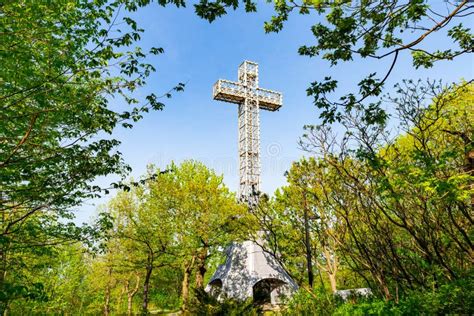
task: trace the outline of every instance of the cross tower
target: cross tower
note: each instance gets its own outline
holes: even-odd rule
[[[259,109],[274,111],[278,110],[282,105],[282,94],[278,92],[265,89],[259,88],[258,73],[258,64],[250,61],[245,61],[238,67],[238,82],[220,79],[214,84],[213,91],[213,99],[238,104],[238,139],[239,161],[239,199],[248,202],[251,206],[256,204],[260,187],[260,132]]]
[[[238,81],[218,80],[215,84],[213,90],[213,97],[217,100],[238,104],[239,172],[239,199],[247,203],[252,210],[257,203],[260,181],[260,144],[259,109],[277,111],[282,105],[282,94],[258,87],[258,66],[256,62],[244,61],[238,68]],[[241,301],[253,297],[255,303],[269,302],[277,305],[283,302],[283,298],[288,297],[294,293],[298,288],[296,284],[272,255],[264,251],[262,247],[252,240],[238,243],[233,243],[226,249],[227,257],[225,263],[219,266],[206,287],[206,291],[220,300],[226,297]]]

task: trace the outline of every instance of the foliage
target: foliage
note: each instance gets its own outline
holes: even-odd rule
[[[328,292],[323,288],[319,288],[311,293],[305,290],[300,289],[291,299],[287,307],[284,312],[284,315],[332,315],[336,307],[336,302],[332,293]]]
[[[339,244],[343,242],[346,232],[346,224],[338,218],[333,208],[320,197],[331,194],[322,185],[328,185],[331,176],[318,161],[312,158],[306,159],[304,158],[299,161],[294,163],[287,174],[288,186],[282,188],[282,194],[277,193],[276,198],[279,203],[282,203],[285,210],[285,214],[294,220],[302,219],[302,225],[296,229],[305,234],[303,245],[306,247],[306,259],[307,263],[314,262],[321,278],[321,272],[326,272],[333,292],[337,289],[336,275],[340,267],[341,259],[338,254]],[[312,267],[308,265],[307,269],[312,271]],[[311,286],[313,282],[309,282]]]
[[[238,302],[230,299],[226,299],[222,301],[219,301],[201,289],[196,289],[195,298],[195,302],[189,310],[191,314],[196,315],[225,315],[234,316],[241,315],[248,316],[259,315],[259,306],[254,306],[251,300],[248,300],[244,302]]]
[[[330,293],[317,291],[311,295],[306,291],[299,291],[293,297],[284,313],[286,315],[399,315],[412,315],[471,314],[474,308],[473,303],[472,279],[467,279],[456,282],[445,284],[439,288],[431,291],[411,291],[401,298],[398,302],[385,300],[377,297],[367,298],[360,297],[346,302],[337,300]]]
[[[224,246],[230,241],[246,236],[243,227],[263,228],[269,238],[267,251],[272,253],[300,285],[300,290],[289,303],[286,314],[399,315],[449,313],[472,313],[473,289],[470,245],[472,233],[469,208],[472,196],[472,167],[469,154],[472,150],[472,84],[463,83],[447,88],[436,83],[406,82],[396,96],[386,96],[397,107],[404,135],[392,135],[382,126],[374,130],[354,123],[343,140],[332,137],[328,129],[313,130],[301,143],[307,151],[319,153],[318,157],[304,158],[294,164],[287,174],[288,185],[279,190],[274,198],[261,197],[259,207],[246,216],[247,209],[235,202],[235,196],[223,185],[222,178],[197,161],[186,161],[180,165],[170,164],[164,173],[151,166],[146,175],[128,190],[121,191],[110,203],[107,209],[113,225],[105,227],[110,238],[103,240],[107,251],[93,258],[87,254],[83,245],[42,247],[40,252],[30,252],[29,271],[22,265],[21,281],[31,287],[13,289],[21,295],[10,301],[9,312],[59,313],[75,310],[78,305],[86,313],[121,314],[180,308],[189,313],[255,315],[258,311],[251,302],[216,301],[203,292],[203,284],[214,258],[220,258]],[[328,274],[326,263],[337,260],[338,270],[334,277],[339,287],[371,287],[374,294],[371,298],[355,297],[343,302],[333,297],[326,278],[315,278],[312,291],[307,276],[309,268],[320,275]],[[314,265],[309,267],[306,246],[308,240]],[[358,117],[344,117],[348,128]],[[59,259],[51,262],[51,256]]]
[[[397,107],[402,128],[406,129],[406,134],[393,140],[382,124],[374,129],[358,123],[360,117],[348,116],[343,119],[348,131],[340,143],[327,129],[314,130],[301,143],[307,150],[316,151],[322,156],[322,167],[334,173],[331,182],[321,182],[327,193],[322,196],[347,226],[347,235],[344,242],[340,244],[340,251],[352,269],[365,278],[372,279],[388,300],[397,289],[429,288],[433,283],[437,285],[466,277],[472,255],[471,247],[472,219],[468,211],[471,201],[472,166],[467,153],[472,152],[473,119],[472,114],[472,85],[463,84],[446,89],[434,83],[423,84],[407,82],[405,88],[399,88],[400,97],[389,98]],[[428,108],[423,105],[424,97],[433,96],[433,102]]]
[[[189,301],[195,302],[193,297],[194,289],[202,291],[210,259],[220,254],[224,245],[234,239],[235,229],[242,227],[238,223],[244,214],[245,208],[236,203],[234,195],[223,185],[222,178],[199,162],[187,161],[179,165],[172,164],[166,168],[169,172],[160,172],[151,166],[141,186],[131,186],[130,191],[121,191],[109,203],[107,211],[112,220],[112,226],[104,227],[107,238],[102,240],[105,247],[102,252],[90,255],[84,245],[76,244],[41,248],[44,253],[29,257],[29,271],[22,270],[26,284],[39,284],[40,288],[35,292],[30,290],[17,297],[9,297],[10,303],[8,307],[11,313],[60,313],[77,312],[97,314],[128,314],[166,309],[176,310],[184,302],[183,308],[187,310]]]
[[[74,1],[8,1],[1,4],[0,121],[0,311],[5,314],[134,313],[166,308],[199,314],[255,314],[260,311],[250,302],[217,301],[203,291],[204,284],[230,241],[248,237],[248,231],[266,232],[266,247],[301,286],[285,313],[293,314],[416,314],[473,313],[472,243],[474,89],[472,81],[446,87],[437,82],[405,81],[395,86],[396,94],[380,97],[401,53],[411,51],[414,67],[433,67],[437,62],[473,52],[473,35],[460,21],[472,14],[473,7],[467,0],[447,4],[448,13],[441,13],[436,5],[423,1],[312,1],[275,0],[275,16],[264,25],[267,32],[279,32],[293,12],[322,14],[326,19],[312,26],[315,44],[301,47],[298,53],[311,57],[320,56],[334,66],[355,58],[392,59],[386,74],[369,74],[358,82],[359,91],[331,100],[330,95],[337,91],[338,81],[330,77],[311,83],[307,92],[321,112],[325,125],[308,127],[299,145],[314,156],[295,162],[287,174],[288,183],[271,198],[262,197],[259,207],[248,214],[245,207],[236,203],[234,194],[223,185],[223,178],[194,160],[168,166],[165,172],[152,167],[138,182],[114,183],[109,189],[91,185],[95,177],[115,173],[124,178],[130,169],[116,149],[120,142],[109,135],[118,127],[130,128],[147,112],[164,108],[156,93],[138,99],[135,93],[155,70],[145,57],[164,53],[162,47],[141,48],[138,44],[143,31],[129,14],[149,4],[150,0]],[[83,201],[107,193],[111,188],[122,189],[93,224],[79,227],[72,223],[73,209]],[[201,0],[195,7],[197,15],[210,21],[239,6],[239,0]],[[329,291],[328,282],[334,292],[338,287],[371,286],[375,297],[338,302]],[[421,43],[441,31],[448,39],[435,51],[425,51]],[[159,5],[185,6],[183,0],[158,0]],[[344,130],[343,135],[334,135],[331,124],[337,122]],[[256,11],[256,4],[250,0],[244,0],[246,12]],[[180,84],[160,97],[166,98],[185,87]],[[391,106],[389,115],[381,105]]]
[[[78,205],[85,199],[108,193],[108,189],[92,185],[91,181],[99,176],[115,173],[123,176],[130,170],[116,149],[120,142],[108,136],[118,126],[129,128],[150,110],[161,110],[164,105],[154,93],[138,100],[134,95],[135,91],[146,83],[146,79],[156,69],[144,60],[147,55],[162,54],[163,48],[149,48],[147,52],[137,44],[143,31],[127,14],[150,1],[82,1],[5,1],[1,6],[0,82],[1,109],[0,114],[0,209],[3,215],[0,220],[1,260],[0,276],[1,310],[5,309],[10,298],[32,298],[41,284],[27,285],[23,269],[34,269],[27,260],[29,256],[48,252],[47,246],[78,239],[93,244],[90,234],[100,235],[100,231],[88,226],[77,228],[71,221],[73,214],[70,209]],[[185,85],[179,83],[173,90],[181,91]],[[182,5],[181,1],[175,1],[176,6]],[[164,6],[169,1],[159,1]],[[163,97],[172,96],[168,91]]]
[[[370,287],[375,295],[383,300],[360,302],[353,308],[361,313],[396,313],[399,307],[384,303],[404,299],[404,305],[409,304],[408,297],[423,295],[423,300],[430,301],[429,292],[433,292],[432,310],[436,309],[438,297],[445,295],[442,289],[448,284],[460,284],[466,289],[465,281],[470,279],[472,255],[472,196],[473,166],[472,161],[474,116],[472,107],[474,92],[472,85],[464,82],[447,88],[435,82],[407,82],[400,85],[396,96],[387,96],[386,100],[396,106],[403,135],[392,133],[383,123],[375,128],[360,123],[361,116],[345,115],[342,121],[347,130],[343,138],[332,135],[330,128],[314,129],[302,139],[301,146],[316,157],[304,158],[294,163],[287,175],[288,185],[277,191],[274,199],[264,200],[253,214],[268,236],[266,250],[272,253],[307,293],[297,295],[293,304],[305,306],[309,288],[314,285],[328,289],[327,280],[333,278],[331,290],[350,287]],[[460,305],[461,298],[445,299],[455,301],[453,308]],[[339,311],[353,310],[349,305]],[[314,298],[307,302],[309,308],[314,302]]]
[[[121,274],[134,272],[143,276],[143,311],[148,310],[148,301],[153,298],[161,300],[160,308],[168,304],[166,301],[177,303],[180,296],[183,309],[187,309],[189,300],[191,278],[194,274],[196,288],[202,289],[211,256],[222,251],[222,247],[231,241],[239,219],[244,213],[244,208],[236,204],[234,197],[223,184],[222,177],[217,175],[202,164],[194,161],[185,161],[179,166],[172,164],[166,168],[167,172],[145,182],[142,186],[134,187],[128,192],[120,192],[110,203],[109,210],[115,221],[108,247],[108,253],[102,258],[111,262],[106,265],[112,269],[111,275],[118,280]],[[162,273],[160,278],[164,281],[165,268],[179,278],[168,277],[172,282],[172,287],[165,292],[166,284],[153,288],[153,276],[157,271]],[[150,166],[147,176],[160,173]],[[161,295],[165,293],[171,297],[163,302]],[[174,291],[174,295],[169,295]]]
[[[21,311],[26,314],[34,314],[43,313],[58,314],[67,313],[72,310],[76,310],[81,313],[85,311],[85,307],[90,304],[94,297],[90,295],[90,285],[85,277],[88,273],[87,268],[88,255],[85,253],[85,249],[78,244],[67,244],[51,250],[56,260],[51,260],[51,254],[38,255],[34,257],[29,257],[29,265],[31,268],[23,275],[26,284],[37,284],[41,286],[41,289],[36,297],[32,295],[27,296],[21,295],[11,302],[10,309],[14,314],[17,311]]]
[[[411,292],[402,300],[400,302],[397,307],[401,314],[409,315],[410,314],[472,314],[474,310],[474,293],[474,284],[472,276],[471,274],[470,276],[462,280],[442,285],[433,291],[419,292]]]
[[[358,301],[355,303],[346,303],[339,306],[335,310],[334,315],[415,315],[428,314],[432,315],[451,314],[471,314],[474,308],[472,301],[472,280],[446,284],[433,291],[428,291],[424,292],[416,291],[411,291],[397,303],[393,301],[387,301],[379,299],[369,299]]]
[[[87,184],[97,176],[117,172],[122,173],[127,170],[119,153],[112,150],[120,143],[116,140],[104,138],[92,139],[100,132],[111,133],[119,123],[131,127],[130,122],[138,121],[144,112],[164,107],[154,95],[147,96],[142,105],[136,106],[140,101],[132,97],[131,93],[145,84],[145,80],[154,70],[153,66],[142,61],[146,55],[135,43],[143,32],[131,18],[123,17],[125,25],[115,20],[119,11],[133,8],[135,3],[113,2],[107,5],[103,2],[71,1],[66,3],[10,2],[2,6],[2,25],[5,37],[3,50],[9,54],[2,54],[2,109],[1,142],[2,203],[10,212],[9,220],[4,224],[6,233],[36,210],[48,209],[64,213],[66,207],[77,205],[82,199],[96,196],[99,188]],[[116,112],[111,109],[111,96],[121,96],[125,103],[135,107],[123,112]],[[112,38],[108,33],[122,31],[122,36]],[[162,49],[152,48],[149,53],[160,54]],[[134,50],[126,51],[130,45]]]

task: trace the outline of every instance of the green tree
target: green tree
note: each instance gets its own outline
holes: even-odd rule
[[[333,293],[337,288],[337,274],[342,265],[339,250],[340,244],[344,242],[346,227],[334,208],[334,204],[328,203],[327,199],[331,196],[334,189],[337,176],[323,160],[310,157],[293,163],[286,175],[288,184],[275,192],[275,199],[267,202],[263,201],[255,214],[262,229],[268,232],[269,237],[266,249],[276,256],[298,283],[307,290],[311,290],[317,281],[320,287],[325,287],[328,282]],[[319,275],[318,281],[314,277],[316,270]]]
[[[169,171],[154,177],[155,169],[151,167],[148,175],[152,177],[136,187],[132,186],[131,191],[119,193],[108,206],[114,220],[113,237],[108,256],[115,258],[112,264],[116,273],[123,271],[140,273],[143,277],[143,311],[147,312],[151,288],[161,286],[150,282],[159,282],[159,279],[153,279],[152,275],[158,270],[164,271],[168,267],[173,268],[176,275],[176,269],[182,269],[181,284],[182,308],[186,310],[190,299],[190,277],[195,276],[195,288],[203,290],[210,257],[219,253],[222,247],[234,239],[233,231],[238,227],[237,223],[244,215],[244,208],[236,203],[234,195],[224,186],[222,177],[217,175],[201,163],[191,161],[187,161],[178,166],[173,164],[168,167]]]
[[[2,39],[0,46],[0,98],[1,102],[0,121],[0,211],[0,248],[0,290],[4,309],[8,299],[18,287],[25,288],[21,283],[20,271],[6,273],[28,263],[15,250],[39,248],[60,240],[80,239],[84,237],[79,229],[72,227],[69,220],[74,216],[69,210],[84,200],[109,191],[90,184],[98,176],[116,173],[123,176],[130,168],[125,164],[116,148],[120,141],[107,136],[118,126],[129,128],[146,112],[164,108],[158,96],[153,93],[141,99],[134,98],[134,92],[145,84],[147,77],[156,69],[144,60],[148,54],[162,54],[163,48],[142,49],[137,44],[143,31],[128,14],[151,1],[82,1],[8,1],[0,5],[0,32]],[[180,7],[183,3],[179,1],[158,1],[162,5],[173,3]],[[38,231],[46,238],[33,238]],[[184,87],[180,83],[174,90],[179,91]],[[171,97],[171,90],[162,97]],[[20,278],[9,279],[16,273]],[[54,241],[47,240],[48,233]]]
[[[405,135],[394,137],[382,123],[375,128],[360,124],[360,116],[344,116],[342,121],[349,130],[343,139],[336,138],[328,128],[312,129],[302,143],[305,149],[321,155],[328,167],[334,171],[337,182],[322,182],[333,191],[328,202],[346,224],[348,236],[341,248],[355,271],[375,282],[387,299],[406,289],[438,287],[442,284],[468,278],[472,271],[469,263],[472,259],[472,217],[470,213],[473,179],[470,154],[473,147],[472,85],[463,84],[447,88],[436,83],[406,82],[399,89],[397,96],[386,98],[395,104]],[[431,97],[431,104],[424,103]]]
[[[71,243],[69,244],[62,244],[53,248],[47,253],[42,254],[38,253],[28,257],[28,265],[22,275],[24,279],[24,284],[31,285],[37,285],[40,289],[38,297],[31,296],[26,298],[22,295],[15,300],[12,300],[9,305],[9,311],[13,314],[62,314],[69,313],[74,310],[79,313],[85,313],[93,298],[93,293],[87,279],[90,255],[87,253],[87,249],[78,243]],[[50,260],[53,256],[56,260]]]
[[[143,188],[138,188],[129,193],[125,192],[120,193],[113,201],[109,208],[113,211],[112,215],[115,219],[116,225],[114,236],[123,248],[123,251],[118,251],[111,243],[112,249],[107,255],[117,258],[112,266],[119,265],[118,269],[125,264],[130,266],[135,271],[142,271],[144,276],[143,282],[142,303],[142,310],[147,313],[150,294],[150,282],[152,277],[152,273],[159,268],[171,264],[172,256],[172,247],[176,246],[174,239],[173,219],[169,211],[169,206],[162,203],[153,204],[147,198]],[[155,181],[163,187],[170,184],[165,177],[158,177]],[[126,253],[125,257],[120,256]]]

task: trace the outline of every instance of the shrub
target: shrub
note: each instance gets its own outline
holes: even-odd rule
[[[319,290],[312,295],[306,291],[301,290],[293,296],[284,314],[287,315],[430,315],[459,314],[474,315],[474,280],[471,276],[467,278],[443,285],[434,290],[428,291],[417,290],[408,292],[396,303],[393,300],[387,301],[381,298],[373,297],[366,298],[362,297],[357,297],[345,302],[338,300],[333,297],[332,293]]]
[[[197,289],[195,292],[195,298],[193,304],[191,304],[189,311],[191,315],[213,316],[214,315],[239,316],[254,316],[258,315],[260,311],[257,306],[254,306],[251,300],[241,302],[229,299],[222,301],[218,301],[218,300],[201,289]]]
[[[301,289],[296,293],[294,295],[290,301],[289,304],[284,312],[285,315],[332,315],[334,311],[336,306],[336,302],[334,297],[330,291],[326,291],[320,288],[314,291],[313,295],[308,292],[307,290]]]

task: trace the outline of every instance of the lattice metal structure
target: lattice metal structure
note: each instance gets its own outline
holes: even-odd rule
[[[260,187],[260,130],[259,109],[274,111],[278,110],[282,105],[282,94],[278,92],[265,89],[259,88],[258,73],[258,64],[250,61],[245,61],[238,67],[238,82],[220,79],[214,84],[213,91],[213,99],[238,104],[238,124],[239,172],[239,196],[241,200],[246,201],[250,204],[256,204]]]

